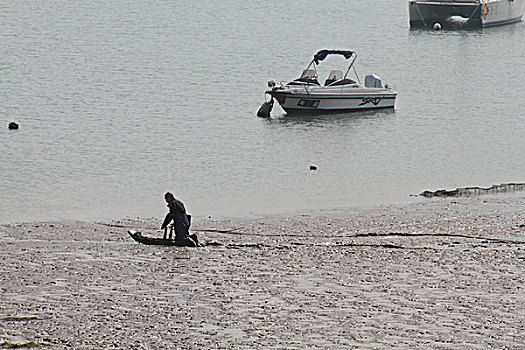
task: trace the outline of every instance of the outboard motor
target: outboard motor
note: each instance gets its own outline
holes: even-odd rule
[[[365,87],[370,88],[383,88],[381,78],[373,74],[371,74],[366,76],[365,77]]]
[[[270,97],[270,100],[262,104],[257,113],[257,116],[260,117],[266,118],[270,118],[270,113],[273,107],[274,101],[273,102],[273,97]]]

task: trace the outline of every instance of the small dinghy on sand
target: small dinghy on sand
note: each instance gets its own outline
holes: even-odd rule
[[[129,230],[128,233],[136,242],[147,245],[173,246],[199,247],[198,239],[196,234],[191,234],[188,238],[183,241],[183,243],[177,242],[173,239],[172,240],[173,226],[168,238],[165,230],[164,238],[160,238],[145,236],[143,236],[141,231],[133,230]]]
[[[134,240],[140,243],[147,245],[155,245],[174,246],[176,245],[174,240],[173,239],[161,238],[157,238],[145,236],[142,235],[141,231],[131,230],[129,230],[128,233]]]

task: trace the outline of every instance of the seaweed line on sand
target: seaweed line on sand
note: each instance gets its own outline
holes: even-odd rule
[[[0,347],[3,348],[9,349],[26,348],[34,348],[46,345],[47,344],[43,344],[35,342],[28,342],[18,343],[7,341],[3,341],[5,342],[0,343]]]
[[[17,322],[26,321],[37,320],[38,318],[34,316],[10,316],[2,319],[2,321],[19,321]]]

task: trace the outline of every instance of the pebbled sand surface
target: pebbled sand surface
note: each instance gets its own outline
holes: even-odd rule
[[[155,219],[128,219],[111,222],[55,222],[0,225],[0,343],[33,341],[46,344],[41,349],[374,349],[476,349],[499,348],[522,349],[525,345],[525,195],[513,195],[469,198],[434,199],[421,203],[339,211],[328,211],[278,217],[219,219],[194,217],[192,229],[207,246],[196,248],[145,246],[134,242],[127,234],[128,229],[138,229],[149,235],[162,235],[155,229],[160,225],[162,213]]]

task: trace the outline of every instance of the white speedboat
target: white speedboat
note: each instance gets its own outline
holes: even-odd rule
[[[364,86],[348,77],[349,72],[353,68],[357,55],[354,51],[331,50],[321,50],[315,54],[311,62],[302,73],[300,77],[290,82],[277,84],[272,81],[268,82],[269,89],[265,93],[275,99],[287,113],[315,111],[322,112],[390,108],[394,108],[397,93],[387,85],[383,86],[380,78],[374,75],[366,75]],[[350,62],[346,71],[340,70],[331,70],[324,84],[320,84],[316,68],[328,55],[341,55]],[[266,103],[268,117],[274,100],[270,99],[271,106]],[[264,104],[260,111],[264,109]],[[356,73],[356,79],[359,79]]]
[[[437,29],[454,22],[464,23],[470,27],[486,27],[507,24],[521,21],[525,11],[525,0],[409,0],[409,15],[411,27],[424,27]]]

